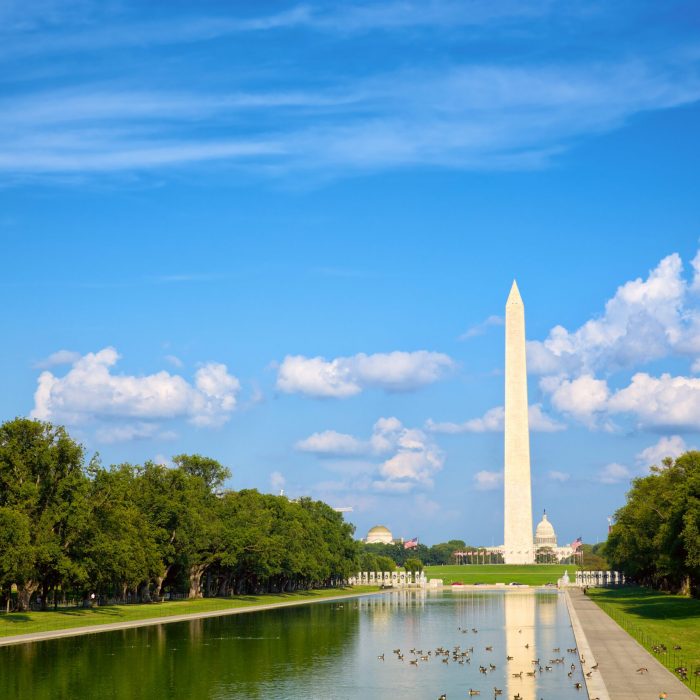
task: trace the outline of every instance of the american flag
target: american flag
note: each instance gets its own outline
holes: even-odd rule
[[[414,538],[409,540],[405,542],[404,543],[404,549],[408,549],[417,548],[418,544],[418,538],[416,537]]]
[[[581,537],[578,537],[575,541],[571,543],[571,547],[574,551],[574,552],[578,550],[582,545],[583,544],[582,539]]]

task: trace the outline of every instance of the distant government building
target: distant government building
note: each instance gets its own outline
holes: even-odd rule
[[[366,544],[372,544],[376,543],[387,544],[399,544],[403,543],[403,538],[398,539],[394,539],[393,535],[387,527],[380,525],[378,525],[371,528],[368,532],[366,538],[362,541]]]
[[[394,544],[394,539],[390,530],[386,527],[378,524],[370,529],[364,541],[367,544],[381,543],[382,544]]]

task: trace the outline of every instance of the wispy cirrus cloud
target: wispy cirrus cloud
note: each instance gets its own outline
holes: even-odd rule
[[[5,27],[13,30],[0,53],[0,58],[17,58],[39,54],[102,52],[118,48],[136,47],[146,49],[167,45],[187,44],[210,41],[237,34],[257,33],[306,25],[313,19],[308,5],[301,5],[276,13],[253,16],[186,14],[168,18],[131,16],[127,13],[110,14],[108,6],[102,14],[89,3],[44,0],[34,12],[16,2],[4,3]],[[88,14],[76,15],[78,4],[93,11]],[[33,42],[27,42],[27,34],[35,37]],[[82,21],[75,22],[76,16],[81,16]]]
[[[697,67],[669,63],[664,69],[638,60],[583,67],[572,65],[515,67],[500,65],[463,65],[437,71],[429,68],[345,80],[312,89],[300,83],[279,94],[260,90],[234,95],[188,91],[165,94],[155,87],[148,91],[98,90],[93,86],[76,87],[61,100],[51,91],[0,104],[0,171],[19,174],[94,173],[155,170],[223,161],[279,176],[290,172],[307,171],[333,175],[345,170],[368,171],[429,165],[471,170],[542,168],[580,137],[619,128],[629,118],[647,110],[669,109],[700,99],[700,77]],[[208,125],[213,137],[203,135]]]
[[[22,82],[28,56],[39,75],[68,61],[62,90],[46,88],[58,81],[37,80],[26,73],[26,87],[12,92],[0,105],[0,172],[18,177],[165,171],[183,167],[228,165],[276,178],[302,172],[326,178],[352,173],[425,166],[475,170],[543,168],[583,137],[618,129],[637,114],[689,104],[700,99],[700,56],[695,48],[668,43],[653,47],[641,42],[625,52],[583,53],[574,61],[555,50],[548,54],[541,46],[557,45],[561,37],[549,25],[557,18],[574,39],[592,23],[607,23],[614,10],[532,0],[499,2],[444,0],[285,4],[276,12],[248,11],[207,13],[207,8],[163,11],[130,2],[98,7],[94,4],[42,0],[40,11],[12,1],[0,9],[0,61],[15,61],[11,79]],[[235,78],[220,73],[221,39],[232,36],[260,44],[302,39],[311,56],[263,67],[236,62]],[[517,61],[487,48],[475,59],[447,62],[436,60],[435,41],[490,36],[505,30],[516,30]],[[169,71],[158,59],[173,46],[197,44],[196,70]],[[314,54],[315,40],[320,34],[337,49],[331,69]],[[356,61],[358,41],[383,44],[371,65]],[[395,59],[404,54],[406,36],[411,38],[411,62]],[[537,43],[537,60],[530,59],[529,43]],[[75,72],[76,60],[94,69]],[[582,30],[570,19],[582,19]],[[105,62],[111,51],[117,60]]]
[[[62,349],[51,354],[47,357],[34,363],[34,367],[41,369],[47,369],[61,365],[72,364],[80,358],[80,353],[73,351]]]
[[[496,326],[502,326],[504,323],[504,318],[500,316],[492,315],[481,322],[472,326],[459,336],[459,340],[465,340],[485,334],[489,328]]]
[[[205,42],[242,34],[257,34],[295,29],[340,35],[419,28],[469,27],[480,26],[521,18],[528,19],[552,15],[553,7],[547,0],[526,0],[495,3],[484,0],[473,0],[467,3],[450,0],[393,0],[389,2],[297,3],[277,12],[246,15],[231,13],[172,13],[167,17],[146,17],[130,16],[128,3],[123,4],[122,11],[110,12],[110,6],[99,8],[80,0],[42,0],[29,5],[10,0],[0,5],[0,19],[6,29],[24,36],[25,41],[8,41],[0,55],[25,56],[40,53],[107,51],[116,48],[133,47],[141,49],[161,46]],[[26,34],[34,35],[35,41],[26,41]],[[60,26],[65,30],[59,35],[55,30]]]
[[[270,475],[269,480],[271,489],[275,492],[279,492],[284,489],[286,483],[286,479],[281,472],[277,471],[273,471]]]

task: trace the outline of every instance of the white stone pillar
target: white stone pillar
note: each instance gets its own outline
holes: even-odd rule
[[[505,318],[505,414],[504,437],[504,544],[506,564],[530,564],[534,562],[529,434],[524,306],[517,285],[514,280],[506,305]]]

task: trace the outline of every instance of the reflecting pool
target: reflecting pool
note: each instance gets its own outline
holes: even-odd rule
[[[501,700],[512,700],[517,694],[524,700],[588,700],[577,654],[566,651],[576,647],[564,598],[557,591],[531,590],[499,591],[468,591],[402,592],[253,613],[84,636],[0,649],[0,698],[44,700],[95,698],[143,699],[316,698],[330,699],[405,698],[468,698],[470,688],[478,698],[494,698],[494,687],[502,690]]]

